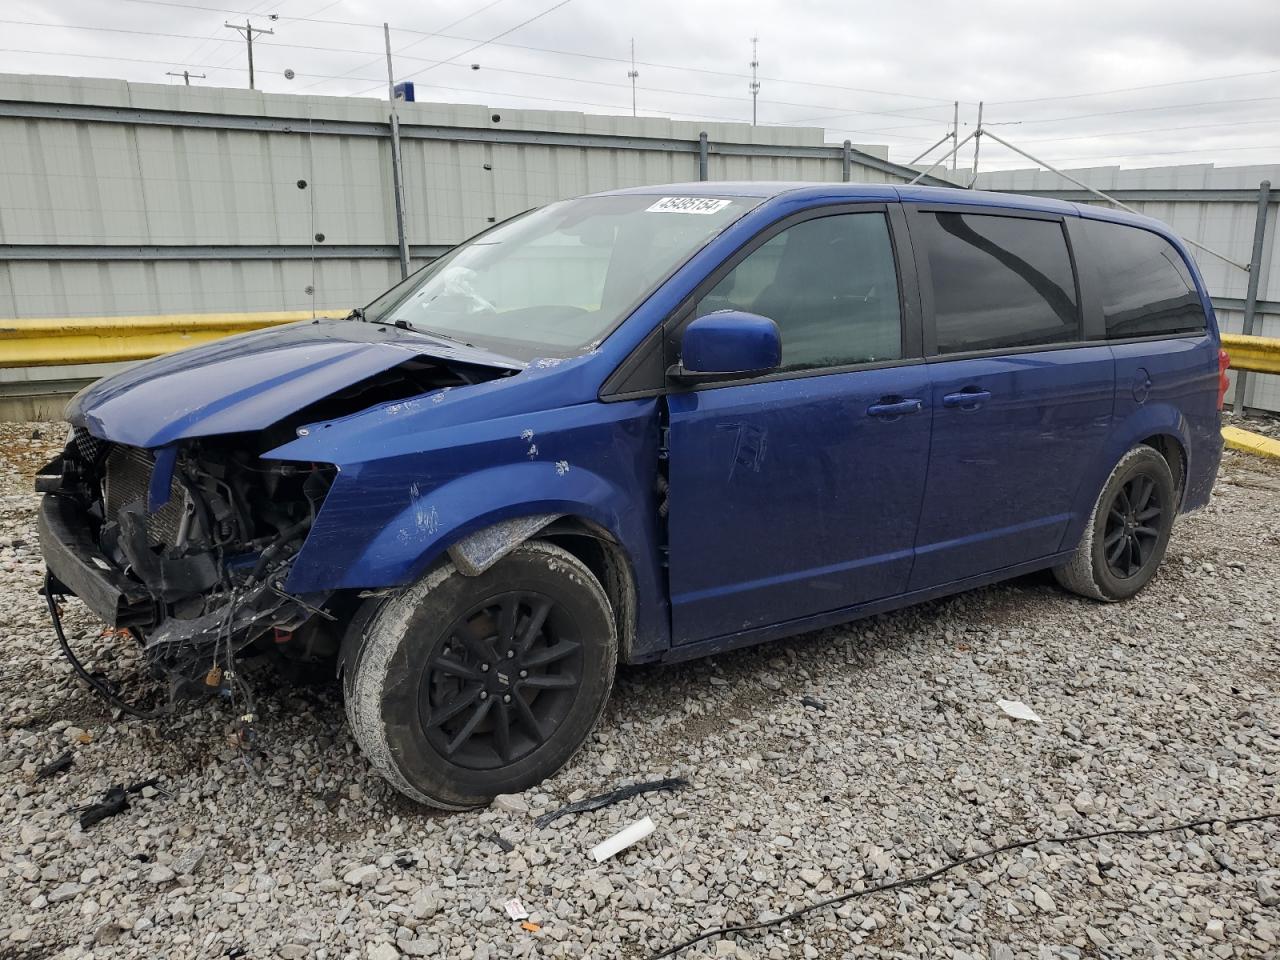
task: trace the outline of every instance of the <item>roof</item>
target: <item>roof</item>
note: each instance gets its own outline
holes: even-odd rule
[[[769,199],[785,196],[790,200],[831,201],[846,197],[850,200],[875,200],[999,207],[1115,221],[1149,228],[1168,236],[1173,235],[1167,225],[1156,219],[1123,211],[1049,198],[962,188],[901,184],[835,183],[780,181],[697,181],[634,187],[602,192],[595,196],[639,194],[644,195],[739,197]]]

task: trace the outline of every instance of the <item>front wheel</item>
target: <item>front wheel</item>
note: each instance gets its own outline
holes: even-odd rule
[[[1118,463],[1101,491],[1077,551],[1068,563],[1053,570],[1061,586],[1081,595],[1108,602],[1126,599],[1140,591],[1154,575],[1164,555],[1172,529],[1177,509],[1177,491],[1168,463],[1156,449],[1145,445],[1130,449]]]
[[[401,792],[418,801],[451,810],[481,805],[497,794],[522,791],[555,773],[581,746],[603,710],[612,685],[617,657],[617,640],[610,604],[597,579],[581,561],[556,545],[531,540],[478,576],[468,578],[447,562],[383,606],[369,624],[347,680],[347,713],[357,741],[375,769]]]

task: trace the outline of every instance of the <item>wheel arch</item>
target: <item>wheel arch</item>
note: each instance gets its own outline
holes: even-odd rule
[[[1073,505],[1072,518],[1065,531],[1059,549],[1068,550],[1079,542],[1100,491],[1116,466],[1129,450],[1142,445],[1151,446],[1164,456],[1174,474],[1180,505],[1186,489],[1186,479],[1190,470],[1191,430],[1187,419],[1177,407],[1167,403],[1153,403],[1140,408],[1130,415],[1115,422],[1099,456],[1082,474]],[[1175,470],[1175,458],[1179,464]]]
[[[1176,497],[1180,507],[1185,494],[1187,471],[1187,449],[1182,440],[1172,433],[1166,432],[1148,436],[1141,441],[1141,445],[1149,446],[1157,450],[1164,458],[1173,476]]]

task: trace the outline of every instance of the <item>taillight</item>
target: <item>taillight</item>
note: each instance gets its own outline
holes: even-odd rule
[[[1225,395],[1229,387],[1229,380],[1227,375],[1227,371],[1230,365],[1230,359],[1228,353],[1224,349],[1220,349],[1218,356],[1219,380],[1219,387],[1217,405],[1219,411],[1223,410]]]

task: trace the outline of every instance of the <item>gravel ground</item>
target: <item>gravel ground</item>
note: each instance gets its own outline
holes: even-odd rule
[[[236,711],[216,702],[165,723],[114,719],[59,658],[36,591],[40,574],[28,475],[63,435],[55,425],[0,425],[0,567],[3,571],[3,668],[0,679],[0,956],[330,958],[643,957],[713,926],[773,917],[837,892],[919,872],[1014,838],[1280,810],[1280,624],[1280,464],[1228,453],[1212,507],[1180,522],[1161,576],[1134,602],[1106,607],[1062,594],[1046,575],[1031,577],[885,616],[689,665],[624,669],[598,733],[564,771],[538,789],[481,811],[446,815],[414,808],[371,776],[346,727],[336,685],[292,688],[260,676],[258,744],[250,759],[228,743]],[[1280,951],[1280,821],[1244,827],[1038,847],[960,868],[925,885],[872,895],[762,933],[708,940],[682,956],[790,957],[1275,957]],[[628,782],[683,775],[687,788],[642,796],[537,829],[530,815]],[[108,675],[128,678],[136,667],[127,641],[109,638],[73,603],[68,604],[73,640]],[[160,778],[121,814],[83,832],[69,810],[97,799],[112,784]],[[587,857],[588,848],[646,814],[658,824],[654,835],[602,865]],[[519,897],[540,929],[525,931],[502,910],[507,898]],[[75,757],[70,771],[37,781],[34,771],[68,749]],[[1044,722],[1009,719],[996,699],[1024,700]],[[126,696],[146,694],[147,681],[128,679]]]

